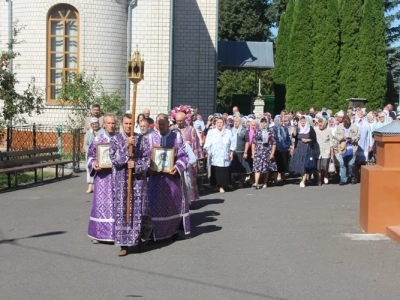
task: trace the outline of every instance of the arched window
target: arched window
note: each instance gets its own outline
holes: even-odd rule
[[[53,7],[49,12],[48,17],[47,40],[47,102],[50,103],[57,104],[58,97],[61,91],[63,79],[64,78],[68,79],[78,73],[79,69],[79,13],[74,7],[64,4]]]

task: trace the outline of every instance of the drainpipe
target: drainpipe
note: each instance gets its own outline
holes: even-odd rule
[[[215,80],[214,99],[214,112],[218,111],[217,110],[217,86],[218,66],[219,59],[218,61],[218,49],[219,29],[219,0],[217,0],[216,5],[216,14],[217,18],[216,19],[216,28],[215,33],[216,31],[215,44],[215,51],[216,55],[215,62]]]
[[[13,30],[12,11],[12,0],[6,0],[7,3],[8,1],[8,39],[9,43],[8,47],[10,59],[9,58],[9,63],[8,67],[10,72],[13,72],[13,63],[12,54],[13,50],[12,46],[13,36]]]
[[[127,61],[129,60],[131,55],[132,39],[132,11],[133,7],[137,5],[137,0],[131,0],[128,5],[128,10],[127,31]],[[126,78],[126,111],[130,110],[130,80]]]
[[[171,0],[170,3],[170,33],[169,31],[170,36],[169,47],[170,51],[169,60],[169,86],[168,105],[168,110],[169,112],[172,108],[173,87],[173,66],[174,46],[174,0]]]

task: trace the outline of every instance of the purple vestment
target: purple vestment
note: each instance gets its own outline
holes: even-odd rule
[[[189,142],[190,145],[197,159],[198,160],[203,158],[203,151],[200,145],[200,140],[194,127],[188,125],[181,129],[180,130],[183,138],[185,142]]]
[[[147,173],[150,163],[150,146],[147,139],[142,135],[135,134],[133,159],[134,161],[133,178],[131,194],[130,217],[130,222],[126,222],[126,214],[128,169],[127,164],[129,157],[129,149],[126,145],[127,134],[121,133],[112,138],[110,145],[110,157],[113,164],[112,176],[113,180],[115,229],[114,243],[118,246],[134,246],[138,244],[141,238],[144,241],[148,239],[151,233],[151,220],[148,202],[147,185]]]
[[[194,127],[187,125],[183,128],[179,128],[175,125],[174,130],[178,130],[181,134],[184,141],[189,144],[197,160],[203,159],[203,151],[196,131]],[[184,189],[185,195],[189,203],[200,199],[197,184],[197,169],[192,166],[188,164],[185,173],[186,180],[185,181],[186,184]]]
[[[114,241],[114,227],[113,204],[112,177],[112,173],[111,169],[103,169],[99,171],[94,171],[92,164],[97,161],[97,157],[96,152],[97,148],[97,144],[104,143],[109,143],[111,138],[109,134],[105,133],[96,137],[92,142],[89,147],[88,153],[87,166],[91,176],[94,177],[94,189],[92,205],[88,230],[88,237],[101,241],[107,241],[111,242]]]
[[[189,207],[188,202],[183,193],[184,185],[184,178],[183,173],[188,165],[188,157],[182,137],[178,132],[170,131],[164,136],[155,131],[147,135],[151,146],[160,146],[168,148],[175,148],[175,166],[177,170],[177,174],[171,175],[163,173],[151,174],[149,180],[149,198],[150,210],[152,221],[153,236],[154,240],[164,239],[172,236],[177,233],[183,218],[183,227],[185,234],[190,234],[190,224]]]

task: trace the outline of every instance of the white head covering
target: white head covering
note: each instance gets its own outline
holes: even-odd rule
[[[344,117],[344,113],[343,110],[340,110],[337,114],[338,117]]]
[[[97,123],[99,123],[99,119],[95,117],[91,117],[90,120],[90,124]]]

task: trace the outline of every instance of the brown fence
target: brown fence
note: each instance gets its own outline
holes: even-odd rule
[[[59,147],[59,153],[65,158],[72,159],[74,162],[74,166],[79,167],[79,161],[84,160],[84,155],[82,152],[82,148],[84,141],[84,134],[81,129],[75,129],[71,130],[66,127],[60,126],[44,125],[30,124],[32,125],[14,126],[7,126],[5,142],[7,151],[13,151],[33,149],[53,147]]]

